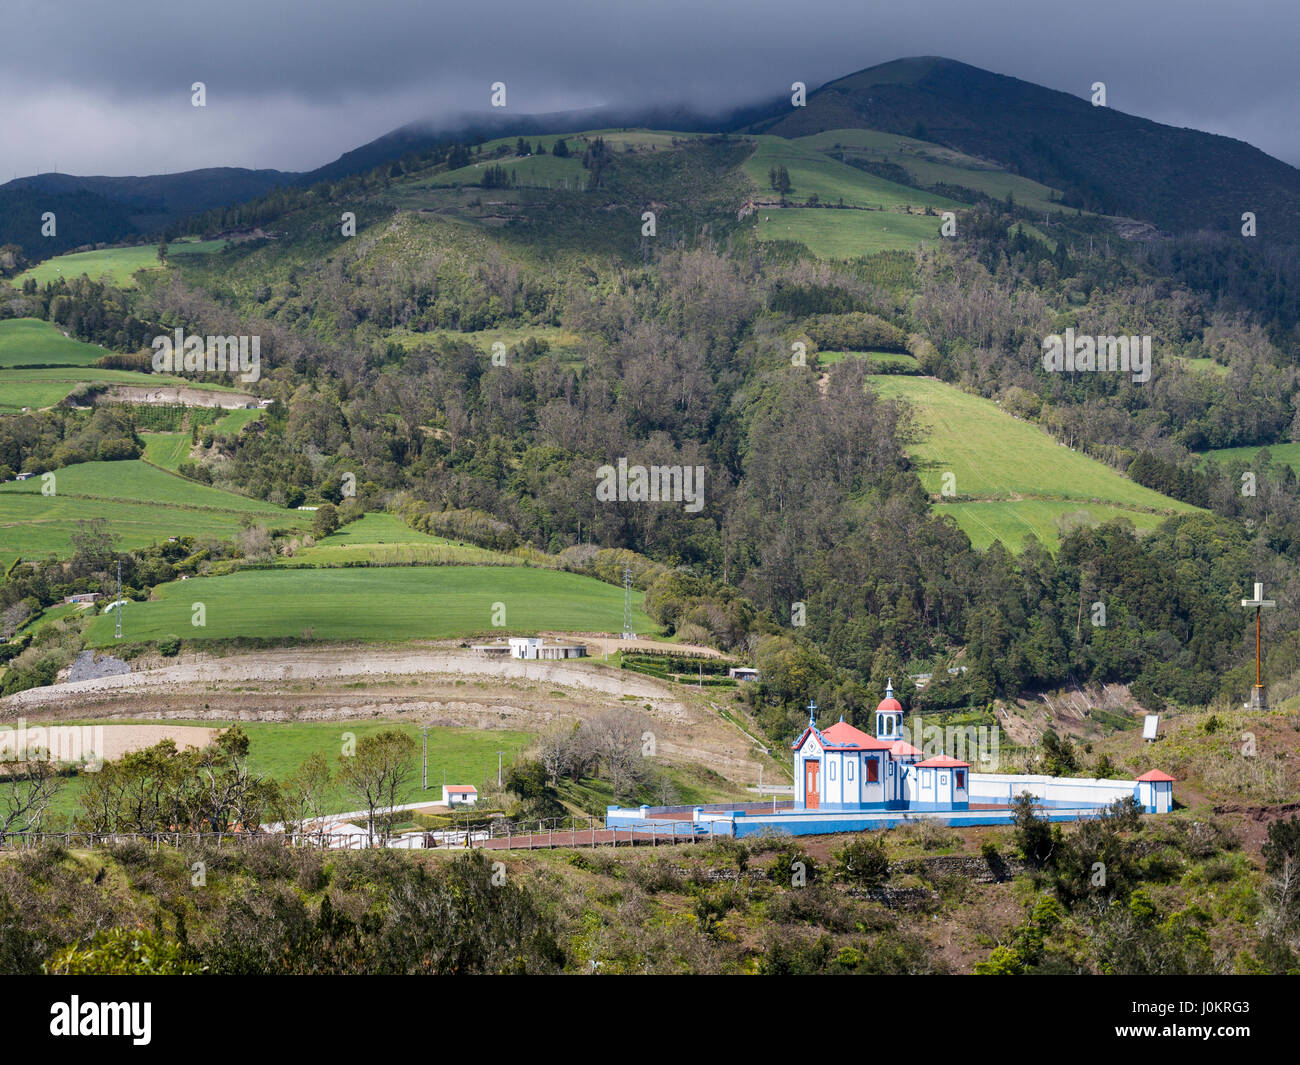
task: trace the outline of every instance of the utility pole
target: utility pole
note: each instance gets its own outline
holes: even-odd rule
[[[630,567],[625,567],[624,578],[625,597],[624,608],[623,639],[631,639],[636,636],[632,631],[631,606],[631,578]]]
[[[117,559],[117,590],[116,619],[115,638],[119,640],[122,636],[122,604],[121,567],[121,560]]]
[[[423,745],[422,766],[422,790],[427,790],[428,786],[428,726],[421,728]]]
[[[498,753],[498,775],[497,784],[499,790],[502,786],[502,760],[503,752],[499,750]]]
[[[1256,683],[1252,691],[1248,707],[1252,710],[1268,709],[1266,690],[1262,683],[1262,628],[1261,615],[1262,609],[1276,607],[1275,601],[1263,599],[1263,583],[1254,582],[1254,599],[1243,599],[1241,603],[1243,608],[1254,608],[1256,626]]]

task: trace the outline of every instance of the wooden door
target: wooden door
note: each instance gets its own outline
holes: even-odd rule
[[[805,785],[805,806],[809,809],[819,809],[819,779],[820,761],[805,761],[806,776]]]

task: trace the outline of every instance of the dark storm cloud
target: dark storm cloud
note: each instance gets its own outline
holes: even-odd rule
[[[426,0],[319,0],[285,3],[270,0],[170,3],[137,0],[45,2],[10,0],[0,55],[0,178],[53,168],[80,173],[144,173],[221,164],[306,170],[410,120],[486,109],[490,83],[507,82],[510,110],[533,113],[606,104],[688,103],[699,110],[716,110],[786,92],[793,79],[813,85],[904,55],[941,55],[1083,96],[1095,80],[1105,81],[1112,108],[1247,140],[1291,163],[1300,163],[1300,131],[1294,118],[1300,83],[1291,55],[1300,18],[1286,0],[1240,0],[1229,13],[1196,10],[1182,0],[1107,0],[1070,4],[928,0],[888,6],[853,0],[751,0],[747,2],[583,0],[443,4]],[[206,82],[209,107],[190,107],[190,84]]]

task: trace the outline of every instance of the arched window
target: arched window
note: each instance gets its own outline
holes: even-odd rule
[[[854,760],[848,760],[846,767],[846,778],[849,782],[854,780]]]

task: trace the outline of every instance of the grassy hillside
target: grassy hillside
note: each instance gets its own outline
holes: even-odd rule
[[[843,259],[870,255],[884,251],[912,251],[923,241],[938,242],[941,219],[937,216],[912,215],[894,211],[879,211],[795,208],[782,209],[761,207],[754,214],[757,238],[761,241],[796,241],[805,245],[812,253],[821,257]]]
[[[913,356],[894,352],[870,351],[864,352],[854,351],[819,351],[816,356],[818,365],[822,367],[834,365],[848,358],[866,358],[872,368],[885,366],[893,368],[892,372],[915,374],[919,372],[919,365]]]
[[[12,283],[18,287],[28,278],[35,279],[38,284],[46,284],[60,277],[72,278],[85,274],[94,280],[107,276],[113,284],[120,286],[133,285],[135,272],[142,269],[156,270],[162,268],[157,260],[157,244],[110,248],[58,256],[45,261],[17,276]],[[226,241],[188,241],[169,244],[169,256],[182,255],[200,255],[222,250]]]
[[[871,385],[885,398],[904,398],[914,406],[923,437],[910,451],[920,467],[921,481],[942,512],[954,518],[978,548],[986,547],[996,539],[1015,550],[1029,532],[1053,549],[1059,541],[1062,520],[1098,523],[1120,515],[1129,518],[1140,530],[1153,528],[1168,515],[1196,509],[1136,484],[1109,467],[1061,445],[1039,429],[1006,414],[995,404],[930,378],[882,375],[871,377]],[[943,495],[946,474],[953,474],[955,495]]]
[[[0,321],[0,370],[17,366],[88,366],[108,353],[104,348],[66,337],[55,325],[37,319],[20,318]]]
[[[190,432],[147,432],[140,434],[145,443],[144,460],[169,471],[175,472],[181,463],[187,459],[191,446]]]
[[[973,157],[991,160],[1041,184],[1063,190],[1072,202],[1095,212],[1147,220],[1168,231],[1198,231],[1207,228],[1234,233],[1240,224],[1239,189],[1250,188],[1261,217],[1268,213],[1279,236],[1293,240],[1300,232],[1300,212],[1296,208],[1300,171],[1242,142],[1225,137],[1161,124],[1119,110],[1116,106],[1093,106],[1082,84],[1077,95],[1058,91],[932,55],[897,60],[832,81],[809,95],[806,107],[788,109],[752,127],[752,131],[794,138],[853,128],[880,131],[927,141],[933,139]]]
[[[504,603],[506,624],[501,632],[564,631],[621,631],[623,616],[623,590],[577,574],[521,567],[417,566],[387,568],[248,570],[225,576],[194,579],[160,586],[153,601],[129,604],[122,617],[127,640],[155,640],[171,634],[187,639],[298,638],[306,634],[318,640],[393,640],[458,637],[492,630],[495,604]],[[87,626],[87,641],[92,647],[114,644],[114,618],[104,613]],[[640,593],[634,594],[634,626],[638,632],[655,632],[655,625],[640,611]],[[206,605],[206,628],[191,625],[192,603]]]
[[[285,564],[306,562],[322,565],[337,565],[362,561],[391,565],[416,563],[437,564],[459,563],[470,564],[486,563],[514,565],[522,561],[512,556],[416,531],[394,516],[383,513],[370,513],[347,525],[310,547],[298,550]]]
[[[875,164],[888,164],[900,167],[920,187],[944,184],[976,190],[1002,202],[1010,195],[1016,204],[1041,210],[1063,211],[1068,209],[1058,201],[1059,193],[1045,185],[1013,173],[998,165],[937,144],[875,130],[859,129],[838,129],[795,139],[796,144],[835,156]]]
[[[344,733],[351,733],[357,739],[392,728],[407,733],[419,745],[422,739],[419,725],[402,722],[365,722],[347,720],[334,722],[301,721],[269,722],[238,722],[250,739],[248,763],[251,770],[283,782],[314,753],[324,754],[334,768],[341,751]],[[472,784],[482,789],[489,770],[494,784],[498,751],[503,751],[506,766],[531,742],[532,734],[515,730],[483,730],[449,727],[430,727],[428,734],[429,790],[423,792],[418,768],[399,796],[399,804],[441,801],[441,784],[444,777],[449,784]],[[74,818],[79,810],[78,799],[85,776],[71,777],[50,808],[53,814]],[[361,804],[337,785],[329,795],[328,808],[336,813],[354,810]],[[222,728],[225,722],[206,720],[178,721],[113,721],[108,725],[153,724]],[[59,722],[63,724],[105,725],[104,721]]]
[[[1207,463],[1225,463],[1237,461],[1251,462],[1262,451],[1267,450],[1274,464],[1285,464],[1300,474],[1300,443],[1271,444],[1266,447],[1254,446],[1234,448],[1217,449],[1206,452],[1202,457],[1202,467]]]
[[[14,556],[41,557],[52,553],[62,558],[72,552],[70,537],[80,520],[101,517],[107,519],[122,548],[141,547],[169,536],[230,537],[248,520],[279,528],[302,529],[310,526],[311,514],[295,511],[188,481],[139,461],[81,463],[54,471],[56,495],[43,496],[41,477],[0,485],[0,538],[5,562]]]
[[[80,384],[124,385],[145,388],[173,385],[209,391],[236,391],[228,386],[163,374],[145,373],[126,370],[71,366],[40,369],[0,369],[0,412],[18,410],[24,407],[37,409],[52,406],[62,401]]]
[[[800,142],[777,137],[758,137],[755,151],[743,166],[762,196],[776,195],[769,181],[769,172],[772,167],[786,166],[791,182],[790,199],[803,203],[814,193],[822,203],[864,207],[876,210],[890,210],[908,207],[929,207],[939,210],[953,209],[963,205],[948,198],[908,187],[838,161],[819,151]]]

